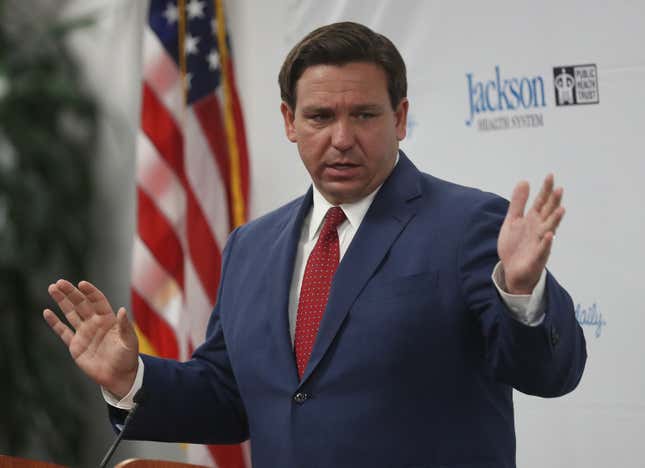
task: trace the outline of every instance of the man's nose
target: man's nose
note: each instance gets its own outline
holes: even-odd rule
[[[344,152],[352,148],[355,142],[355,133],[352,124],[349,119],[341,118],[336,121],[332,130],[332,146],[340,152]]]

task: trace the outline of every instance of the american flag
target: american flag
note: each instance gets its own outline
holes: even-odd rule
[[[220,272],[221,252],[229,232],[247,218],[249,188],[248,161],[242,115],[235,84],[228,39],[221,0],[151,0],[143,42],[143,75],[141,124],[137,144],[137,230],[133,249],[132,308],[143,353],[183,360],[188,359],[196,346],[203,342],[208,319],[215,302]],[[248,444],[240,446],[189,446],[190,462],[225,468],[250,467]]]

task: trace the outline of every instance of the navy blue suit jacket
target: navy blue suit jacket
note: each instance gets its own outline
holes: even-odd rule
[[[327,306],[304,378],[299,381],[288,326],[288,296],[301,225],[312,204],[312,192],[236,230],[229,238],[223,258],[223,271],[217,303],[207,330],[207,339],[187,364],[144,356],[146,398],[126,434],[129,438],[206,443],[234,443],[250,438],[254,468],[407,467],[515,467],[515,443],[512,389],[549,398],[570,392],[580,380],[586,358],[584,335],[575,319],[571,298],[549,273],[546,282],[546,317],[540,326],[530,328],[512,319],[492,283],[491,273],[498,260],[496,242],[508,203],[498,196],[446,182],[421,172],[401,153],[401,159],[375,198],[336,272]],[[111,408],[112,422],[122,422],[124,412]]]

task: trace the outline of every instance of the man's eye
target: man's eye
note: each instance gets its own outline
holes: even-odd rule
[[[360,112],[362,113],[358,113],[357,116],[359,120],[367,120],[372,118],[375,117],[376,114],[368,112]]]
[[[313,114],[307,117],[314,122],[324,122],[329,120],[330,118],[331,117],[327,114]]]

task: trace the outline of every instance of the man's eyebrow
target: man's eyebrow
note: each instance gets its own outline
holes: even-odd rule
[[[332,107],[318,105],[303,106],[302,113],[305,114],[332,113],[335,111]],[[357,104],[359,105],[352,106],[350,110],[352,112],[380,112],[383,110],[383,106],[378,104]]]
[[[382,111],[383,107],[381,105],[377,104],[361,104],[359,105],[354,106],[350,109],[354,112],[378,112]]]
[[[332,111],[334,110],[330,107],[321,106],[317,105],[310,105],[312,106],[307,106],[303,107],[302,112],[302,113],[307,114],[328,113],[334,112]]]

